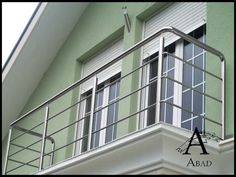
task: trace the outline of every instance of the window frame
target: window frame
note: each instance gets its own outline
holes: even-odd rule
[[[181,107],[182,107],[183,90],[183,86],[175,82],[174,81],[173,96],[173,104],[177,105]],[[183,62],[178,60],[179,59],[175,59],[174,70],[174,80],[178,81],[182,83],[184,78],[183,74],[184,64]],[[173,110],[172,119],[172,125],[182,128],[182,110],[176,107],[177,106],[172,106]],[[165,46],[163,47],[165,48],[169,46],[174,43],[175,43],[175,50],[174,55],[178,57],[183,59],[184,57],[184,40],[182,39],[178,39],[172,43]],[[140,85],[143,86],[147,84],[149,84],[150,68],[151,63],[147,64],[149,65],[144,66],[140,75]],[[141,92],[139,97],[140,103],[140,108],[143,109],[147,107],[148,105],[149,87],[151,86],[148,86]],[[140,113],[140,116],[137,123],[139,128],[143,128],[147,127],[147,110],[145,110],[144,113]],[[189,33],[191,33],[195,31],[200,28],[203,28],[203,41],[205,44],[206,40],[206,23],[194,29]],[[203,62],[204,64],[203,69],[205,69],[206,65],[205,60],[206,62],[206,51],[203,50],[200,54],[194,55],[194,53],[193,52],[192,60],[194,60],[199,55],[203,55]],[[203,87],[203,93],[204,93],[205,82],[206,76],[205,78],[205,74],[202,70],[203,74],[203,82],[198,83],[197,85],[202,85]],[[199,115],[205,115],[205,109],[204,107],[205,103],[205,99],[203,94],[202,94],[201,94],[203,98],[202,100],[203,104],[202,103],[203,109],[203,113]],[[141,56],[142,63],[145,63],[145,59],[146,60],[151,56],[144,58],[143,60]],[[196,75],[192,74],[192,82],[194,82],[195,76]],[[193,96],[194,91],[190,89],[186,89],[191,91]],[[204,124],[202,121],[202,128],[204,131]],[[142,49],[142,56],[144,56],[144,53]],[[152,55],[156,54],[156,53],[160,51],[158,50]],[[194,119],[195,115],[189,119]],[[192,124],[194,123],[191,123],[191,129],[193,128]],[[195,68],[194,69],[193,67],[192,72],[194,72]],[[193,97],[191,100],[192,104],[193,102]],[[193,112],[193,108],[191,108],[192,113]],[[159,117],[159,122],[161,119],[161,117]],[[162,103],[166,105],[168,104],[166,103]],[[194,86],[193,88],[194,88],[198,86]],[[204,121],[204,119],[201,120]],[[158,58],[157,61],[158,63]],[[163,84],[162,87],[163,89]],[[142,101],[145,100],[144,102]],[[193,51],[194,52],[194,48]]]
[[[114,84],[118,85],[116,84],[121,81],[119,79],[121,76],[121,72],[113,72],[110,77],[104,81],[104,79],[100,77],[100,82],[98,82],[96,90],[96,96],[98,92],[98,90],[102,89],[103,93],[102,99],[102,103],[103,104],[98,107],[96,107],[96,102],[97,100],[95,98],[95,108],[94,106],[95,111],[99,109],[108,105],[109,103],[110,87]],[[90,119],[90,113],[91,109],[88,113],[86,110],[87,99],[86,99],[80,103],[77,108],[77,118],[78,120],[86,116],[85,114],[89,114],[89,121]],[[104,129],[94,134],[99,133],[99,142],[98,146],[95,146],[93,142],[92,144],[93,139],[93,135],[91,136],[91,149],[104,145],[106,143],[106,130],[107,128]],[[102,109],[100,126],[99,129],[101,129],[107,126],[108,110],[109,106],[107,107]],[[84,136],[84,127],[85,121],[84,119],[78,123],[77,127],[77,132],[75,132],[75,136],[76,138],[80,138]],[[78,154],[88,151],[88,148],[84,151],[82,151],[83,145],[83,141],[85,140],[81,140],[76,143],[75,147],[75,153]],[[82,91],[82,87],[80,86],[80,92],[78,93],[82,93],[83,94],[79,94],[78,99],[81,100],[85,98],[86,98],[86,94],[92,90],[91,88],[86,89],[88,90],[83,90],[83,92],[81,92]],[[119,93],[120,89],[120,85],[119,87],[119,91],[116,87],[116,90],[115,95],[117,96],[117,90]],[[94,124],[95,117],[96,113],[94,113],[93,122]],[[112,83],[113,81],[117,81],[112,84],[110,85],[111,81]],[[119,95],[115,99],[115,100],[119,98]],[[104,85],[100,88],[98,88],[102,85]],[[112,79],[115,78],[114,80]],[[118,104],[120,103],[115,103]]]

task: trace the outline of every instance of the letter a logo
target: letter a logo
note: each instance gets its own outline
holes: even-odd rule
[[[206,150],[201,138],[201,137],[197,128],[198,127],[196,127],[194,132],[190,140],[189,144],[185,153],[182,154],[184,155],[188,155],[192,154],[188,152],[191,145],[192,146],[201,146],[203,153],[199,153],[202,154],[209,154]],[[192,144],[193,139],[195,134],[196,134],[199,142],[199,144]]]

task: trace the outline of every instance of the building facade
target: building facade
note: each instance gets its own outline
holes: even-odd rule
[[[2,158],[4,174],[234,174],[234,169],[234,61],[234,3],[209,3],[203,2],[193,3],[173,2],[143,3],[120,3],[40,3],[32,18],[2,72],[3,97]]]

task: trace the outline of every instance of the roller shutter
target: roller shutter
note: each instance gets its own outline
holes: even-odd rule
[[[102,66],[106,64],[114,59],[121,54],[122,54],[124,48],[123,47],[123,39],[122,39],[118,41],[117,41],[112,45],[110,47],[103,51],[99,54],[94,57],[93,57],[83,64],[82,71],[82,77],[86,77],[87,76]],[[121,70],[121,60],[118,62],[117,62],[105,70],[101,72],[97,75],[98,79],[98,84],[108,79],[112,76],[120,72]],[[82,93],[92,88],[93,82],[93,78],[82,84]]]
[[[206,23],[206,14],[207,16],[206,3],[204,2],[178,2],[180,3],[175,3],[171,5],[159,13],[149,19],[145,21],[144,26],[144,35],[143,33],[144,38],[145,38],[154,33],[160,29],[167,26],[171,26],[176,28],[186,33],[188,33]],[[159,49],[159,42],[158,38],[150,42],[144,46],[143,51],[144,58],[158,51]],[[166,33],[165,36],[165,46],[173,42],[178,39],[178,37],[170,33]]]

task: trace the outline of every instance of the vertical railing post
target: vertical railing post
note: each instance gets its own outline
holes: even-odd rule
[[[225,139],[225,117],[226,119],[225,114],[225,60],[224,58],[221,62],[221,70],[222,86],[221,92],[222,102],[222,115],[221,113],[222,121],[222,139]]]
[[[164,45],[164,38],[163,33],[161,33],[160,38],[159,54],[158,63],[158,69],[157,84],[157,88],[156,105],[156,114],[155,121],[157,124],[160,120],[161,112],[160,113],[161,109],[161,102],[160,104],[161,98],[161,84],[162,78],[161,80],[162,74],[163,57]]]
[[[50,166],[52,166],[54,157],[54,152],[52,152],[50,156]],[[55,142],[52,142],[51,152],[52,151],[56,150],[55,149]]]
[[[94,76],[94,81],[92,93],[91,107],[90,116],[89,126],[88,139],[87,150],[89,151],[91,147],[92,133],[93,118],[95,107],[95,98],[96,94],[97,80],[97,76]]]
[[[48,122],[46,121],[48,121],[49,109],[49,105],[47,105],[46,108],[44,123],[43,135],[42,138],[41,151],[39,165],[39,170],[40,172],[43,168],[44,153],[45,149],[45,143],[47,131],[47,126]]]
[[[8,142],[7,143],[6,154],[4,167],[3,171],[4,169],[3,174],[5,175],[7,171],[8,160],[10,145],[12,131],[12,127],[10,127],[8,137]]]

